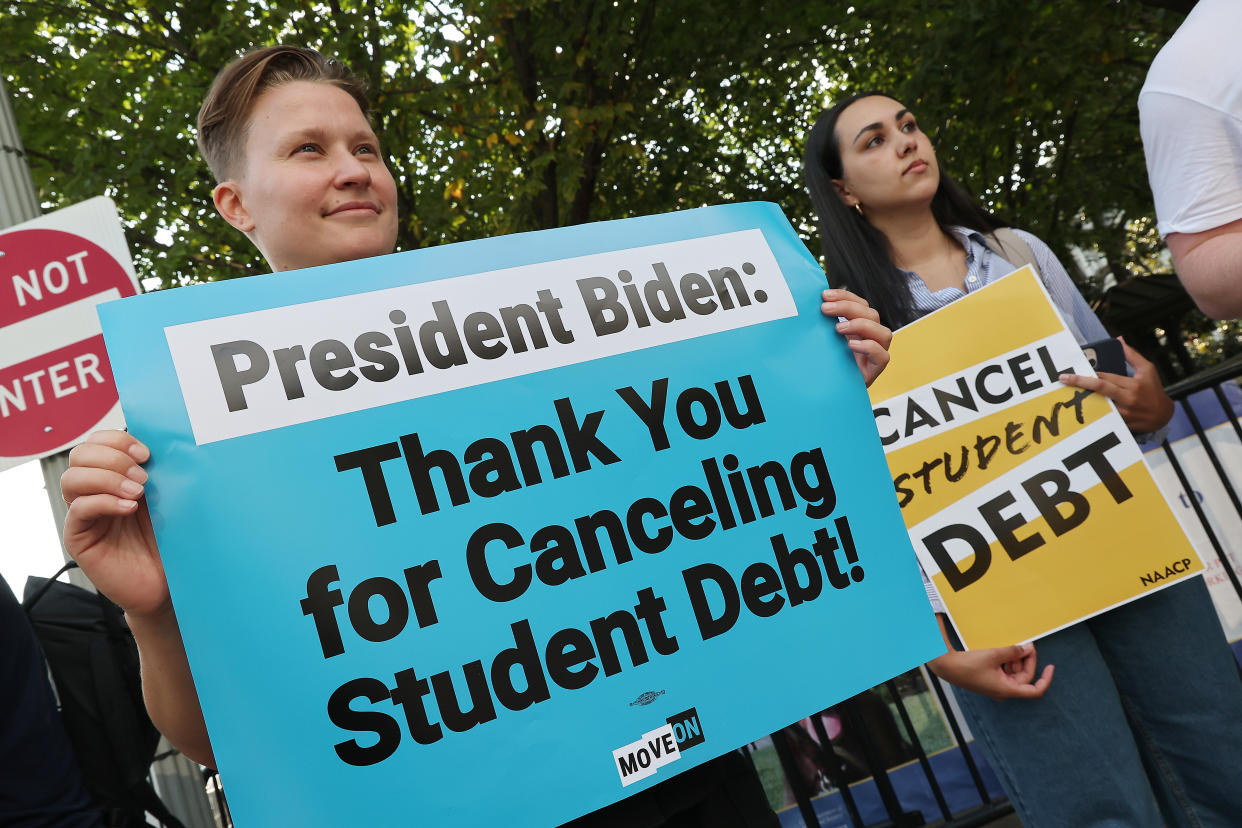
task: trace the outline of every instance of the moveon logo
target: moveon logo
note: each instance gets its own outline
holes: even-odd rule
[[[614,750],[613,755],[623,787],[653,775],[660,768],[681,758],[682,751],[703,743],[705,739],[696,709],[692,708],[667,719],[664,725],[643,735],[636,741]]]

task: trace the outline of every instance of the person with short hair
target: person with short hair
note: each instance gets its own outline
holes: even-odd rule
[[[950,651],[927,664],[934,673],[962,689],[956,696],[1021,819],[1028,828],[1100,825],[1156,828],[1163,825],[1242,826],[1242,683],[1202,578],[1189,579],[1029,643],[963,652],[948,626],[944,603],[925,575],[929,596],[938,615]],[[883,323],[896,329],[1005,277],[1017,267],[996,249],[1001,221],[981,208],[940,166],[930,141],[907,106],[882,93],[865,93],[841,101],[821,115],[808,137],[803,166],[820,227],[829,283],[844,286],[871,301]],[[1173,412],[1153,365],[1128,346],[1123,347],[1134,375],[1061,376],[1063,384],[1099,392],[1113,400],[1130,430],[1147,434],[1163,427]],[[1080,345],[1108,335],[1049,248],[1034,235],[1011,231],[1029,250],[1048,293]],[[1038,670],[1036,649],[1046,666]]]
[[[1235,0],[1200,0],[1153,61],[1138,99],[1141,132],[1159,232],[1168,246],[1177,276],[1200,309],[1211,318],[1222,319],[1242,317],[1242,56],[1237,43],[1242,27],[1242,4]]]
[[[384,255],[393,252],[398,230],[396,188],[369,120],[367,99],[362,85],[342,64],[303,47],[275,46],[252,50],[222,70],[209,90],[198,119],[200,148],[218,182],[212,193],[217,212],[255,244],[275,272]],[[70,453],[70,469],[61,477],[62,494],[70,505],[64,529],[65,547],[98,589],[123,608],[140,650],[144,696],[152,720],[174,746],[202,765],[216,766],[143,495],[150,450],[135,437],[118,430],[95,433]],[[574,823],[581,827],[666,825],[737,826],[744,828],[777,824],[753,771],[726,757],[701,766]],[[868,385],[884,368],[891,334],[867,303],[845,290],[824,291],[823,314],[841,318],[835,328],[845,336]]]
[[[392,253],[397,234],[396,188],[370,124],[363,87],[341,65],[307,49],[279,46],[251,51],[221,71],[209,91],[198,119],[200,147],[219,182],[211,195],[220,214],[259,247],[274,272]],[[144,695],[152,719],[172,744],[196,762],[216,766],[172,606],[143,494],[149,450],[135,437],[119,430],[95,433],[70,452],[70,467],[61,478],[63,496],[70,505],[64,529],[65,547],[98,589],[123,608],[140,650]]]

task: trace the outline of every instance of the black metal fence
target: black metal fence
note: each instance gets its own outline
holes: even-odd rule
[[[1210,463],[1215,479],[1188,474],[1170,443],[1177,441],[1175,433],[1161,446],[1182,488],[1183,494],[1205,535],[1216,558],[1238,597],[1242,602],[1242,586],[1234,563],[1225,548],[1220,537],[1218,521],[1210,520],[1204,509],[1203,498],[1196,494],[1208,485],[1219,485],[1227,498],[1235,516],[1242,521],[1242,504],[1237,491],[1242,484],[1242,468],[1229,468],[1207,431],[1216,427],[1231,426],[1233,435],[1242,443],[1242,427],[1239,423],[1238,411],[1242,409],[1242,393],[1239,389],[1238,379],[1242,374],[1242,357],[1237,357],[1178,383],[1166,389],[1188,421],[1195,437]],[[1208,399],[1213,399],[1219,406],[1219,413],[1213,410]],[[1204,425],[1205,414],[1217,416]],[[1208,550],[1200,549],[1201,555]]]
[[[772,734],[769,740],[784,776],[785,803],[766,778],[770,797],[780,809],[784,826],[918,826],[932,823],[959,826],[983,825],[1013,811],[985,762],[972,751],[945,686],[927,670],[915,670],[838,704],[824,712]],[[916,699],[923,694],[930,696],[937,720],[933,726],[916,727],[910,699],[926,710]],[[934,740],[936,726],[946,731],[937,749],[924,744],[930,729]],[[761,754],[767,744],[759,743],[748,750],[763,777]],[[834,716],[841,724],[835,737],[824,724]],[[813,779],[806,771],[811,765],[822,772]],[[785,806],[791,794],[794,803]]]

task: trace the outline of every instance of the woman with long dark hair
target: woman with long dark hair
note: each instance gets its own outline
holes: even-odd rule
[[[1081,826],[1242,825],[1242,686],[1202,579],[1194,578],[1039,639],[1039,655],[1047,665],[1039,672],[1034,644],[961,652],[930,581],[928,592],[945,632],[949,652],[928,664],[935,673],[963,690],[956,695],[1026,826]],[[1031,262],[1080,345],[1108,336],[1049,248],[1034,235],[1010,228],[982,208],[940,168],[931,143],[908,108],[884,94],[866,93],[841,101],[822,115],[810,133],[804,159],[806,179],[819,220],[825,264],[831,286],[847,288],[870,302],[884,323],[895,330],[1008,274],[1022,264]],[[1102,393],[1113,400],[1127,425],[1141,440],[1166,425],[1173,408],[1151,363],[1124,345],[1132,373],[1061,377],[1065,384]]]

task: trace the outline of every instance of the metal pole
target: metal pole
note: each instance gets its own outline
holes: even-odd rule
[[[944,819],[948,821],[952,819],[952,814],[915,728],[907,710],[905,704],[895,680],[885,681],[884,686],[888,689],[916,755],[918,761]]]
[[[23,146],[2,74],[0,74],[0,230],[36,218],[42,214]],[[62,527],[67,513],[67,506],[60,495],[59,478],[68,467],[68,451],[44,458],[40,461],[47,495],[56,527]],[[69,582],[94,592],[95,588],[78,568],[69,571]],[[62,556],[69,561],[62,542]]]
[[[823,755],[824,765],[833,769],[837,778],[831,780],[840,793],[844,804],[850,817],[852,826],[863,826],[863,821],[850,787],[844,763],[836,753],[823,722],[825,710],[811,716],[812,726],[819,741],[820,749]]]
[[[9,101],[2,74],[0,74],[0,229],[38,217],[41,213],[33,183],[25,157],[24,150]]]
[[[811,799],[813,794],[806,781],[799,772],[784,730],[782,729],[771,734],[770,737],[786,778],[794,794],[797,806],[806,828],[815,828],[820,822],[815,812]]]
[[[212,811],[202,771],[196,763],[173,749],[165,738],[161,738],[157,751],[157,757],[150,769],[150,774],[157,792],[171,813],[179,819],[188,828],[219,828]]]
[[[928,669],[926,674],[935,690],[946,719],[949,724],[956,743],[966,764],[969,773],[983,804],[987,805],[993,802],[959,724],[950,704],[946,693],[940,679]]]

